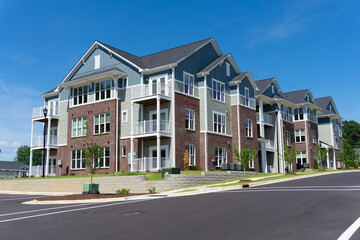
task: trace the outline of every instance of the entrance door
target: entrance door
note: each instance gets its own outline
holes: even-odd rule
[[[160,131],[164,131],[165,129],[165,121],[167,121],[167,111],[165,110],[161,110],[160,115]],[[157,116],[156,111],[152,111],[150,115],[150,120],[154,120],[151,122],[152,130],[152,131],[156,132],[157,130]]]
[[[165,95],[167,94],[166,89],[166,77],[164,76],[156,78],[154,78],[149,80],[149,86],[151,95],[160,94]]]
[[[166,146],[161,146],[160,149],[160,169],[167,167],[168,157],[168,147]],[[157,168],[157,147],[155,146],[149,148],[150,152],[150,170],[156,170]]]
[[[49,111],[48,115],[51,116],[56,116],[57,114],[58,104],[58,100],[52,100],[54,101],[49,101],[48,106],[48,111]]]
[[[55,173],[56,169],[56,157],[49,157],[49,162],[48,175],[53,176],[54,176],[56,172]]]

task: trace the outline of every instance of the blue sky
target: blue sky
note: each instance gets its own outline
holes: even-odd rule
[[[341,114],[347,120],[360,121],[360,104],[357,104],[360,75],[360,27],[359,0],[342,0],[318,1],[314,0],[290,1],[195,1],[134,1],[42,1],[0,0],[0,150],[0,160],[13,160],[17,146],[30,144],[32,109],[43,104],[40,94],[56,87],[95,40],[101,41],[133,54],[140,56],[211,37],[215,38],[223,53],[231,53],[242,71],[250,71],[255,80],[271,77],[276,77],[284,92],[310,88],[316,98],[332,95]],[[40,132],[39,125],[35,131]]]

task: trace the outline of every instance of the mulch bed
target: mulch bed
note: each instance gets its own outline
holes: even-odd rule
[[[243,180],[239,180],[239,182],[251,182],[253,180],[249,179],[241,179]]]
[[[36,199],[38,201],[46,201],[65,200],[79,200],[94,199],[111,198],[115,198],[133,196],[142,195],[146,195],[149,193],[130,193],[128,194],[76,194],[70,195],[58,196],[44,197]]]
[[[296,175],[296,172],[286,172],[286,175]]]

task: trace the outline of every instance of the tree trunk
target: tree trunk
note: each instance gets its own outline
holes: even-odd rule
[[[244,180],[246,180],[246,169],[244,165]]]

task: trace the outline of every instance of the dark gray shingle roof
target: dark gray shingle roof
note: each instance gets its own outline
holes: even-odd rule
[[[54,88],[49,91],[42,94],[43,95],[55,92],[55,90],[58,88],[56,87]]]
[[[87,72],[86,74],[80,75],[75,78],[74,78],[70,80],[73,81],[81,78],[88,77],[96,75],[103,73],[109,72],[115,70],[122,72],[123,72],[122,70],[117,67],[109,67],[111,68],[107,68],[97,71],[99,70],[95,70],[89,73]]]
[[[257,96],[258,95],[263,93],[264,91],[274,79],[275,78],[270,78],[266,79],[260,80],[255,81],[256,84],[259,90],[256,91]]]
[[[237,81],[241,80],[250,72],[242,72],[240,73],[233,78],[229,83],[231,85]]]
[[[27,170],[28,166],[27,165],[21,162],[9,161],[0,161],[0,169],[3,170],[24,170],[26,168]]]
[[[229,53],[227,54],[222,55],[216,59],[203,69],[198,73],[210,72],[208,71],[210,70],[219,63],[229,56],[231,55]]]
[[[327,97],[319,98],[315,99],[316,103],[316,105],[320,107],[322,112],[324,113],[320,115],[322,115],[335,114],[331,112],[326,109],[326,108],[328,104],[330,100],[331,102],[331,97],[329,96]]]
[[[283,94],[285,99],[293,103],[298,104],[305,103],[309,103],[304,99],[305,97],[307,92],[309,92],[309,89],[303,89],[305,90],[301,90],[290,92],[288,92]]]

